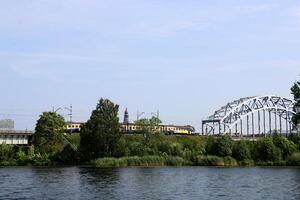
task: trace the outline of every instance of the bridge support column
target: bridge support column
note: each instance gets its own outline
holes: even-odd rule
[[[279,122],[280,130],[279,128],[280,132],[280,135],[282,135],[282,114],[280,114],[279,117]]]
[[[243,134],[243,120],[241,118],[240,123],[240,135],[242,138]]]
[[[265,120],[266,122],[265,115],[265,110],[263,110],[263,124],[264,132],[264,136],[266,136],[266,125],[265,122],[266,124]]]
[[[286,132],[285,133],[287,138],[288,134],[288,111],[286,111]]]
[[[259,136],[261,132],[261,128],[260,115],[260,111],[258,111],[258,132]]]
[[[255,136],[254,123],[254,114],[252,111],[252,135],[253,139]]]
[[[269,110],[269,133],[270,135],[272,133],[272,129],[271,116],[272,118],[271,114],[271,110]]]
[[[249,135],[249,115],[247,115],[247,138]]]
[[[275,130],[277,133],[277,109],[275,109]]]

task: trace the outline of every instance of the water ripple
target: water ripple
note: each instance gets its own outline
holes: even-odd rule
[[[103,169],[71,167],[59,168],[43,168],[21,167],[14,167],[12,168],[0,168],[0,199],[107,199],[111,200],[126,199],[139,199],[137,200],[160,199],[164,200],[173,199],[177,200],[192,199],[245,199],[249,200],[256,199],[300,199],[300,169],[296,168],[227,168],[183,167],[129,168]]]

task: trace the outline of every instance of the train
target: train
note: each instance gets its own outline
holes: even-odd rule
[[[158,125],[154,127],[150,127],[155,131],[165,135],[195,135],[195,129],[193,126],[189,125],[182,126],[178,125]],[[129,119],[129,115],[127,109],[127,107],[124,113],[124,118],[123,123],[120,123],[120,132],[124,134],[143,134],[143,127],[140,126],[135,123],[130,123]],[[81,126],[85,123],[82,122],[68,122],[66,127],[68,133],[80,133]]]
[[[195,129],[193,126],[189,125],[182,126],[178,125],[159,125],[154,127],[154,130],[162,134],[167,135],[194,135],[195,133]],[[142,128],[138,125],[134,123],[120,123],[120,129],[121,133],[126,134],[141,134],[143,133]],[[66,128],[68,133],[80,133],[81,126],[85,123],[82,122],[68,122]]]

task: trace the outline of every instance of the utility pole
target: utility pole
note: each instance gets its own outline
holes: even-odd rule
[[[71,103],[70,107],[65,107],[65,109],[69,111],[69,114],[68,114],[70,118],[70,123],[72,123],[73,115],[73,107]]]
[[[140,117],[145,114],[145,112],[141,112],[141,114],[138,109],[137,114],[137,121],[139,121]]]
[[[54,108],[56,107],[52,106],[52,112],[56,113],[63,108],[60,107],[56,109]]]
[[[158,109],[156,113],[152,112],[151,113],[151,114],[159,119],[160,115],[160,113]]]

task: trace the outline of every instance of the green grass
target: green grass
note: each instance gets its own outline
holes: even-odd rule
[[[112,158],[101,158],[97,159],[92,162],[95,167],[119,167],[140,166],[181,166],[185,164],[186,162],[183,158],[179,157],[175,157],[169,156],[165,157],[159,156],[144,156],[140,157],[136,156],[131,156],[133,157]]]

